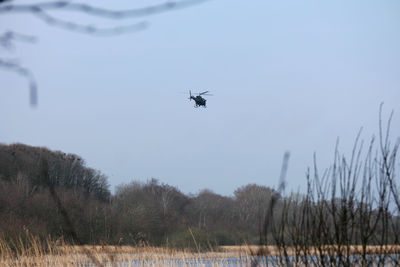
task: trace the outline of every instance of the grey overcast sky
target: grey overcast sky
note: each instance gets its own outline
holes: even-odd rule
[[[39,86],[39,103],[37,108],[30,108],[27,81],[10,72],[0,70],[0,142],[8,144],[18,142],[77,154],[83,157],[89,166],[99,170],[108,176],[111,187],[134,180],[144,181],[154,177],[187,193],[207,188],[224,195],[231,195],[237,187],[251,183],[276,187],[284,151],[291,152],[287,182],[291,191],[304,186],[306,168],[312,164],[313,152],[317,153],[319,166],[324,169],[332,160],[336,139],[340,137],[340,150],[349,153],[359,128],[364,127],[362,137],[367,140],[378,130],[379,103],[384,102],[384,118],[393,110],[392,137],[400,136],[400,0],[308,1],[259,0],[250,1],[214,0],[191,7],[140,19],[117,21],[123,25],[144,20],[150,24],[146,30],[114,37],[95,37],[67,31],[47,25],[28,14],[0,15],[0,31],[11,30],[37,36],[37,44],[19,43],[13,52],[0,48],[0,56],[19,59],[20,63],[33,71]],[[196,91],[210,90],[215,95],[208,97],[208,109],[196,109],[183,93],[189,89]],[[96,5],[113,9],[130,8],[156,1],[90,1]],[[58,16],[100,26],[111,25],[109,21],[60,12]]]

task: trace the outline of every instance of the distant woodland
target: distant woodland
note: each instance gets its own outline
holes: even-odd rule
[[[400,243],[400,222],[399,218],[400,204],[394,177],[397,148],[382,150],[383,157],[376,157],[371,148],[365,160],[361,161],[356,145],[351,161],[337,156],[333,168],[320,175],[316,169],[308,172],[305,179],[308,187],[306,195],[292,194],[285,196],[266,186],[251,184],[236,189],[232,196],[222,196],[207,189],[195,194],[186,195],[177,188],[152,179],[144,183],[135,181],[116,187],[115,195],[111,193],[106,176],[87,166],[81,157],[40,147],[33,147],[21,144],[0,145],[0,238],[12,244],[28,233],[44,239],[50,237],[54,240],[83,244],[138,245],[181,247],[194,247],[194,240],[203,247],[223,245],[272,243],[281,247],[292,246],[307,248],[311,245],[321,246],[328,245],[374,244],[383,245]]]
[[[21,144],[0,145],[0,235],[7,240],[16,239],[26,231],[44,237],[62,238],[71,241],[71,230],[75,232],[80,241],[85,244],[103,243],[110,244],[120,243],[133,245],[143,243],[154,245],[189,246],[193,245],[193,234],[200,241],[216,244],[235,244],[244,242],[257,243],[265,214],[265,205],[276,192],[270,188],[253,184],[238,188],[234,193],[234,197],[221,196],[206,189],[195,195],[185,195],[179,189],[152,179],[145,183],[135,182],[118,186],[115,194],[111,194],[106,176],[97,171],[86,166],[84,160],[79,156],[39,147],[33,147]],[[58,206],[49,188],[53,188],[62,206]],[[67,220],[60,209],[65,209],[68,217]],[[72,225],[68,225],[68,218]]]

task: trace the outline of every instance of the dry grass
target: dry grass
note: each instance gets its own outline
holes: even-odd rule
[[[68,245],[59,240],[54,241],[49,238],[46,242],[42,242],[37,238],[33,236],[29,236],[23,240],[21,239],[14,243],[14,250],[5,241],[0,239],[0,266],[80,266],[86,263],[97,263],[88,266],[104,265],[105,266],[126,266],[121,263],[127,263],[128,266],[176,266],[178,261],[180,266],[209,266],[211,261],[205,262],[202,260],[215,259],[211,266],[249,266],[253,259],[254,252],[259,251],[260,246],[222,246],[219,251],[203,252],[195,252],[188,250],[178,250],[165,247],[152,247],[143,245],[135,247],[129,246],[74,246]],[[368,253],[371,254],[384,252],[391,254],[398,254],[400,251],[400,245],[383,247],[371,246],[368,247]],[[277,247],[272,246],[262,247],[266,255],[276,256],[280,254]],[[242,261],[234,264],[228,264],[226,260],[230,258],[242,259]],[[352,253],[358,254],[361,250],[361,246],[351,246]],[[338,248],[326,246],[326,252],[328,253],[336,250]],[[289,255],[295,255],[295,248],[288,248]]]
[[[89,245],[81,246],[68,245],[59,240],[55,241],[48,239],[44,244],[37,237],[29,236],[29,239],[19,240],[13,243],[13,248],[6,242],[0,239],[0,266],[79,266],[86,263],[95,263],[89,266],[101,265],[108,266],[118,266],[123,263],[130,263],[129,266],[174,266],[174,262],[180,261],[182,266],[204,266],[207,264],[201,263],[194,263],[193,260],[201,260],[214,258],[222,259],[234,257],[246,257],[250,260],[249,255],[240,255],[240,252],[231,252],[227,251],[221,252],[195,252],[188,250],[178,250],[165,247],[152,247],[143,245],[135,247],[131,246],[93,246]],[[226,266],[222,260],[214,266]]]

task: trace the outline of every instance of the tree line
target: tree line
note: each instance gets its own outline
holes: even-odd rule
[[[79,156],[58,151],[51,151],[46,148],[18,144],[4,145],[0,146],[0,219],[0,235],[5,240],[16,240],[27,231],[44,239],[49,236],[56,239],[61,238],[73,242],[71,230],[83,244],[132,244],[166,245],[178,247],[194,247],[194,240],[205,245],[218,245],[237,244],[245,242],[254,243],[258,242],[265,214],[264,206],[273,195],[281,198],[277,192],[269,187],[253,184],[240,187],[234,192],[234,196],[222,196],[206,189],[196,194],[184,194],[178,188],[162,183],[155,179],[151,179],[146,182],[134,181],[117,187],[114,194],[111,194],[107,177],[96,170],[87,167],[84,160]]]
[[[277,190],[262,185],[248,184],[235,190],[233,196],[222,196],[206,189],[196,194],[184,194],[177,188],[152,179],[145,182],[134,181],[117,187],[115,193],[111,194],[106,176],[95,170],[87,167],[83,159],[76,155],[20,144],[0,145],[0,238],[12,244],[27,232],[45,239],[50,236],[55,239],[84,244],[119,244],[182,247],[200,247],[205,249],[220,245],[253,244],[277,246],[280,255],[279,260],[282,265],[293,263],[293,252],[298,263],[332,266],[338,265],[349,266],[354,263],[354,246],[362,264],[367,264],[371,254],[369,247],[374,244],[378,255],[399,255],[400,252],[387,246],[400,244],[400,209],[397,180],[398,174],[396,170],[399,140],[391,145],[388,134],[381,131],[378,142],[372,139],[363,155],[363,143],[357,138],[351,157],[347,158],[336,150],[332,166],[320,173],[315,160],[314,167],[306,173],[307,191],[303,194],[284,194],[284,180]],[[251,252],[255,255],[268,255],[268,250]],[[378,259],[382,265],[387,261],[387,256]],[[393,260],[400,263],[400,258],[396,256]],[[303,257],[306,255],[317,255],[317,257]],[[287,165],[284,161],[284,172]]]

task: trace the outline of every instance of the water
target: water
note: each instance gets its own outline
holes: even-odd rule
[[[160,259],[138,260],[114,262],[113,263],[109,262],[104,264],[105,266],[120,267],[137,267],[154,266],[177,267],[185,267],[189,266],[198,267],[211,267],[215,266],[226,267],[269,266],[274,267],[291,265],[296,266],[300,266],[299,260],[304,263],[306,260],[310,266],[320,266],[319,262],[324,261],[327,266],[343,266],[340,262],[338,256],[327,256],[322,259],[316,256],[309,256],[301,258],[297,258],[294,256],[289,256],[285,258],[277,256],[267,256],[269,257],[240,258],[236,257],[226,258],[201,258],[169,259]],[[367,255],[368,266],[399,266],[400,262],[400,254],[394,255]],[[352,266],[362,266],[361,257],[358,255],[354,255],[349,258]],[[86,262],[77,264],[78,267],[93,267],[98,266],[94,263],[90,263]]]

